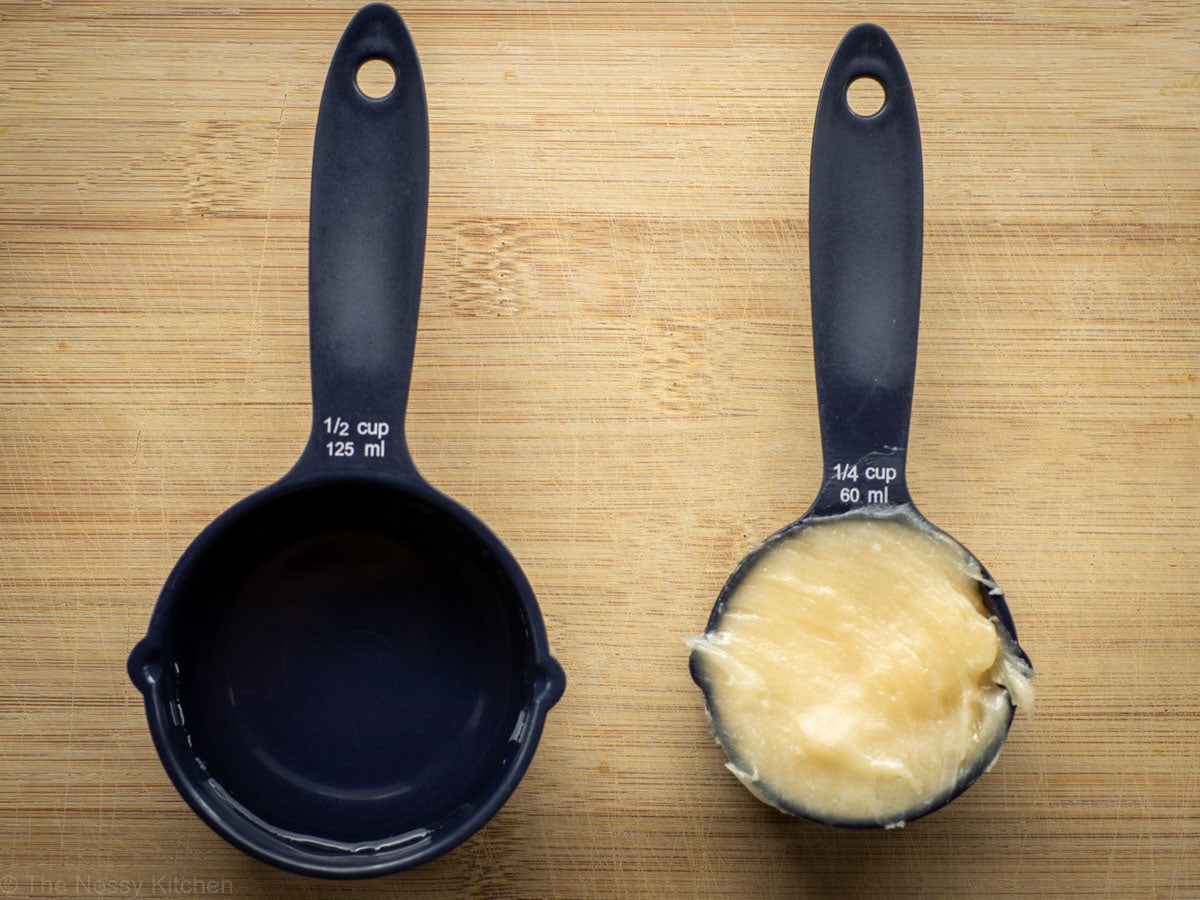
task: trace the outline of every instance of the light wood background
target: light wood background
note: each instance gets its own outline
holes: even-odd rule
[[[277,872],[232,850],[191,814],[162,773],[124,664],[172,564],[196,532],[231,502],[283,474],[301,449],[308,424],[306,225],[311,138],[327,61],[355,3],[0,2],[0,894],[24,897],[217,892],[240,897],[1083,896],[1200,897],[1200,429],[1200,7],[1192,2],[413,3],[402,8],[422,56],[430,108],[433,170],[426,277],[408,428],[421,471],[491,525],[526,568],[569,683],[525,781],[489,827],[455,852],[415,871],[369,883],[325,883]],[[727,574],[757,541],[805,511],[820,475],[808,312],[806,159],[823,70],[845,29],[867,19],[888,27],[910,68],[922,121],[926,180],[925,282],[909,479],[924,513],[973,549],[1002,583],[1039,677],[1037,717],[1018,721],[996,769],[948,809],[897,832],[848,833],[791,820],[757,803],[724,769],[687,670],[683,636],[699,631]]]

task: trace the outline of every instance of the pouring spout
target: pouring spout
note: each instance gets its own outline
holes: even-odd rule
[[[155,639],[145,637],[135,645],[127,660],[127,672],[132,682],[143,695],[149,695],[162,676],[162,657],[161,648]]]
[[[534,700],[548,709],[558,702],[565,690],[566,684],[566,675],[561,665],[552,657],[547,655],[540,663],[534,682]]]

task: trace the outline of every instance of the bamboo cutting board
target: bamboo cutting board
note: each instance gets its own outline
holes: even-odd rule
[[[1193,3],[414,3],[403,8],[426,69],[433,169],[425,284],[407,431],[423,474],[490,524],[529,574],[569,683],[524,782],[490,825],[460,849],[420,869],[376,882],[326,884],[275,871],[235,852],[190,813],[161,770],[123,663],[171,566],[194,534],[230,503],[283,474],[301,449],[308,425],[306,250],[308,169],[320,85],[352,3],[6,2],[0,14],[0,896],[460,897],[1200,896],[1200,541],[1197,329],[1200,322],[1200,8]],[[1018,720],[997,767],[949,808],[896,832],[842,832],[788,819],[756,802],[724,769],[687,670],[685,636],[699,631],[728,572],[758,541],[805,510],[820,480],[807,284],[807,156],[817,92],[837,40],[858,20],[888,28],[911,73],[923,129],[926,193],[923,308],[910,463],[910,486],[927,516],[968,545],[1002,583],[1038,675],[1036,718]]]

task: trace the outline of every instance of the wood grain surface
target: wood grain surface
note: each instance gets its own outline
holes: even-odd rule
[[[432,172],[427,262],[408,429],[422,473],[489,523],[526,569],[569,682],[525,781],[489,826],[457,851],[414,871],[372,882],[326,883],[278,872],[234,851],[189,812],[161,769],[124,664],[171,566],[193,536],[228,504],[285,473],[307,437],[307,196],[312,135],[326,64],[355,3],[4,2],[0,16],[0,896],[367,897],[1200,896],[1200,383],[1200,5],[1178,2],[413,3],[402,8],[422,57],[430,108]],[[758,803],[725,770],[688,671],[684,636],[700,631],[722,582],[745,552],[808,507],[820,476],[808,306],[807,165],[813,113],[825,66],[846,28],[873,20],[890,30],[911,72],[923,128],[926,187],[923,311],[910,464],[911,489],[926,515],[972,548],[1002,583],[1037,672],[1037,716],[1018,720],[997,767],[949,808],[896,832],[845,832],[789,819]]]

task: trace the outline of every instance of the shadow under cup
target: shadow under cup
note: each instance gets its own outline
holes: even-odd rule
[[[173,780],[202,817],[253,852],[328,851],[332,860],[365,851],[415,853],[447,830],[469,835],[505,801],[529,763],[545,711],[562,690],[561,670],[534,641],[542,623],[530,621],[530,589],[494,539],[448,508],[446,499],[387,487],[374,479],[263,491],[233,508],[196,541],[164,588],[163,617],[130,660],[131,675],[153,696],[154,737]]]

